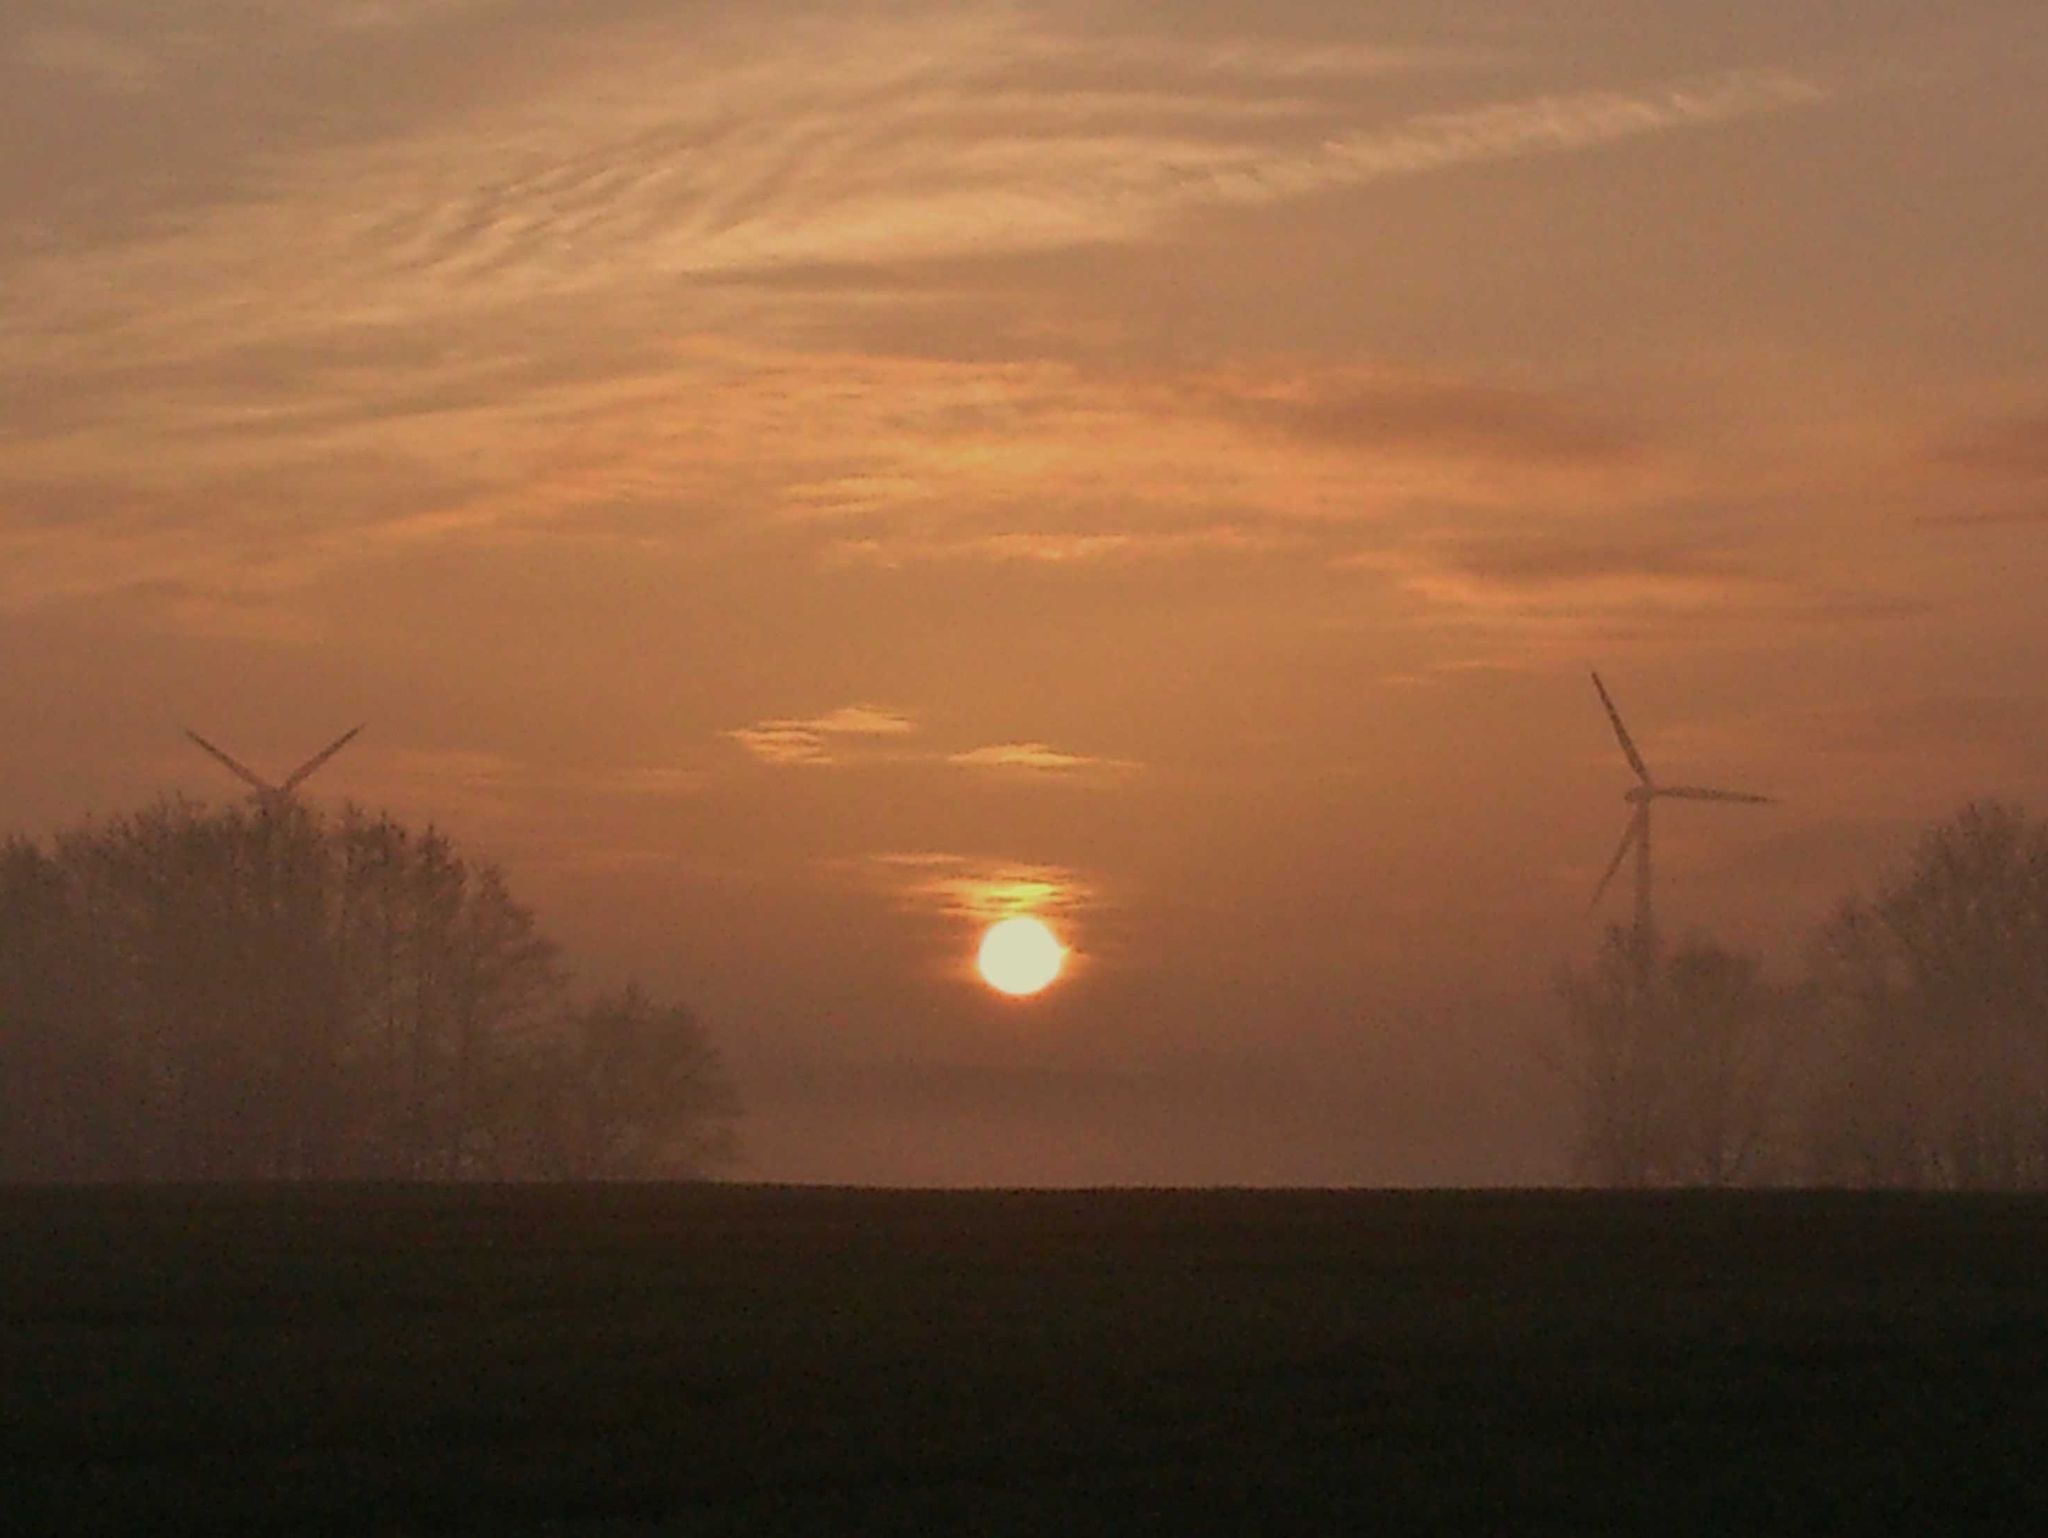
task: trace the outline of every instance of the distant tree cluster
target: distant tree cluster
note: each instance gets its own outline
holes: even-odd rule
[[[1575,1163],[1582,1177],[1607,1185],[1797,1183],[1961,1189],[2048,1188],[2048,827],[2009,805],[1976,802],[1928,833],[1905,868],[1873,896],[1846,901],[1815,937],[1806,976],[1790,986],[1767,986],[1756,962],[1705,942],[1645,957],[1630,932],[1614,930],[1591,968],[1567,970],[1561,984],[1579,1118]]]
[[[1645,984],[1632,934],[1612,931],[1590,971],[1567,971],[1560,985],[1574,1038],[1570,1059],[1581,1115],[1575,1163],[1582,1176],[1604,1185],[1728,1185],[1757,1177],[1771,1153],[1768,1117],[1778,1076],[1778,1030],[1786,1001],[1763,982],[1755,961],[1702,942],[1656,958]]]
[[[551,946],[495,868],[463,859],[443,836],[351,809],[331,818],[279,797],[260,806],[207,811],[179,801],[61,835],[48,847],[20,838],[0,847],[0,1180],[623,1178],[700,1175],[729,1149],[733,1103],[716,1054],[690,1013],[632,991],[574,1002]]]

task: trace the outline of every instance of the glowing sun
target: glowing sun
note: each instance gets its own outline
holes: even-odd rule
[[[1014,998],[1037,994],[1058,978],[1068,953],[1050,928],[1038,919],[1020,916],[1005,919],[990,926],[983,935],[976,962],[982,977],[993,988]]]

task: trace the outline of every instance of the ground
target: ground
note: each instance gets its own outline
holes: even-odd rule
[[[10,1533],[1057,1533],[1999,1531],[2047,1509],[2048,1199],[1787,1194],[1321,1193],[902,1193],[699,1187],[0,1190],[0,1506]]]

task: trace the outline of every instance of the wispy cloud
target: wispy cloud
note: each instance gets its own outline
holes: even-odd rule
[[[778,766],[822,767],[852,763],[873,764],[883,762],[901,767],[938,764],[982,772],[1058,776],[1123,772],[1138,767],[1131,761],[1060,750],[1038,741],[1003,742],[955,751],[936,749],[909,752],[894,748],[878,757],[873,751],[848,752],[906,738],[920,732],[919,723],[903,712],[869,704],[854,704],[810,718],[770,718],[724,733],[762,763]]]
[[[985,922],[1021,914],[1049,916],[1098,901],[1095,884],[1076,870],[1061,866],[1020,862],[941,851],[900,851],[871,855],[858,867],[908,906],[935,910],[957,918]]]
[[[1044,566],[1109,566],[1210,557],[1244,557],[1301,549],[1306,542],[1281,530],[1255,530],[1228,524],[1191,529],[1097,531],[1007,530],[957,536],[910,533],[878,537],[830,539],[823,548],[824,557],[832,563],[893,568],[928,563],[1020,564]]]
[[[807,719],[769,719],[725,733],[760,761],[778,766],[814,766],[838,763],[833,748],[844,739],[894,738],[913,734],[917,729],[914,719],[900,712],[868,704],[854,704]]]
[[[233,401],[178,391],[174,432],[80,427],[14,453],[0,496],[16,510],[12,529],[1,526],[0,603],[170,583],[221,610],[268,603],[284,625],[305,623],[291,590],[337,564],[449,542],[642,540],[676,550],[732,532],[809,551],[828,564],[890,568],[942,564],[1109,570],[1163,564],[1332,560],[1355,546],[1362,527],[1383,547],[1463,513],[1523,519],[1562,509],[1579,519],[1678,495],[1691,475],[1656,426],[1594,402],[1456,373],[1304,365],[1182,370],[790,351],[709,342],[670,351],[664,365],[530,383],[471,359],[476,381],[445,379],[440,409],[390,417],[337,398],[272,433]],[[758,752],[806,756],[805,723],[750,726]],[[179,481],[178,454],[231,455],[195,485]],[[153,441],[165,452],[113,474]]]
[[[941,560],[1089,566],[1206,557],[1315,556],[1331,525],[1378,523],[1459,508],[1515,513],[1560,506],[1591,514],[1671,494],[1685,482],[1657,428],[1594,404],[1474,378],[1347,366],[1105,373],[1050,362],[1029,370],[906,360],[893,364],[889,414],[866,431],[869,472],[805,487],[803,514],[816,519],[832,560],[889,566]]]
[[[1642,136],[1820,104],[1834,94],[1822,81],[1789,71],[1752,70],[1634,90],[1590,92],[1494,102],[1459,110],[1420,115],[1388,128],[1361,131],[1338,137],[1313,154],[1214,173],[1204,190],[1206,196],[1237,203],[1264,203],[1372,181],[1477,163],[1594,148]]]
[[[1308,524],[1384,519],[1418,508],[1612,503],[1662,472],[1655,451],[1626,420],[1538,392],[1454,376],[1113,373],[1019,345],[1006,357],[893,357],[854,342],[859,314],[967,280],[961,260],[1162,238],[1203,213],[1277,203],[1483,161],[1570,152],[1824,102],[1827,82],[1768,69],[1593,92],[1489,98],[1484,74],[1451,50],[1071,32],[1021,8],[930,8],[846,17],[811,12],[774,26],[613,14],[561,37],[559,71],[476,86],[357,135],[242,146],[236,173],[153,219],[72,245],[0,256],[0,348],[36,392],[10,396],[0,535],[9,545],[0,603],[166,583],[222,595],[192,622],[392,547],[616,526],[672,546],[737,526],[851,565],[961,561],[1071,567],[1324,553]],[[469,24],[464,0],[357,0],[305,11],[302,38]],[[781,762],[813,761],[833,733],[763,722],[738,741]],[[877,292],[777,285],[791,273],[881,273]],[[1436,111],[1395,107],[1387,82],[1425,82]]]
[[[2048,481],[2048,416],[2020,416],[1999,419],[1950,436],[1932,449],[1929,458],[1939,466],[1976,472],[1986,476],[2036,482]]]
[[[372,739],[352,754],[365,767],[357,773],[365,782],[409,801],[448,796],[514,801],[565,795],[596,797],[667,797],[696,794],[705,778],[695,767],[675,764],[633,764],[551,765],[503,753],[472,749],[382,748]]]
[[[1573,151],[1823,102],[1831,92],[1820,82],[1780,71],[1747,72],[1646,88],[1503,100],[1366,127],[1320,120],[1305,134],[1247,133],[1245,114],[1217,101],[1188,61],[1163,61],[1161,84],[1108,96],[1107,110],[1076,126],[1068,91],[1002,85],[1004,74],[1046,43],[984,22],[922,26],[916,45],[878,55],[871,27],[849,55],[842,40],[804,28],[778,58],[772,84],[753,60],[706,88],[710,100],[696,107],[608,97],[522,131],[517,121],[494,125],[492,143],[518,142],[518,160],[471,142],[437,147],[485,172],[476,192],[437,186],[426,203],[393,184],[422,174],[404,161],[365,170],[420,217],[374,227],[376,246],[359,252],[394,284],[417,284],[449,298],[517,297],[618,280],[611,256],[631,251],[636,274],[732,275],[804,264],[898,262],[1041,250],[1150,236],[1171,219],[1210,208],[1262,205],[1475,163]],[[737,80],[756,79],[769,94],[744,109],[728,95]],[[754,131],[732,131],[735,109]]]
[[[1481,380],[1328,369],[1317,372],[1196,382],[1191,391],[1210,411],[1308,443],[1366,454],[1429,453],[1540,464],[1598,464],[1638,459],[1649,444],[1644,427],[1615,413],[1528,389],[1515,389]]]
[[[991,744],[948,755],[946,761],[954,766],[989,771],[1011,771],[1035,774],[1064,774],[1086,770],[1126,770],[1136,767],[1132,761],[1097,757],[1058,750],[1040,742],[1028,741]]]
[[[1436,608],[1453,613],[1526,621],[1560,617],[1577,624],[1595,616],[1649,615],[1725,610],[1770,588],[1747,572],[1716,569],[1714,563],[1638,561],[1618,551],[1611,560],[1577,560],[1548,572],[1514,563],[1500,568],[1451,549],[1406,547],[1354,555],[1346,565],[1392,575],[1404,591]]]
[[[2048,415],[2011,411],[1932,433],[1897,476],[1912,486],[1919,508],[1912,519],[1917,526],[1929,530],[1984,531],[2035,526],[2048,521]]]
[[[1143,73],[1105,70],[1098,108],[1077,118],[1069,73],[1129,45],[1060,34],[1004,9],[799,20],[761,32],[709,24],[685,31],[625,28],[577,48],[558,87],[375,143],[309,151],[236,200],[196,211],[169,233],[30,267],[10,284],[29,307],[0,322],[0,333],[47,356],[76,352],[82,330],[121,322],[123,358],[328,336],[335,330],[597,294],[647,294],[680,278],[775,272],[794,265],[942,259],[1144,238],[1192,211],[1269,203],[1476,162],[1577,150],[1822,102],[1828,86],[1785,71],[1750,71],[1630,89],[1497,100],[1372,123],[1373,99],[1344,92],[1302,103],[1304,75],[1359,81],[1414,66],[1394,50],[1202,45],[1150,39]],[[733,296],[669,292],[695,322],[713,317]],[[1262,104],[1299,110],[1280,128],[1242,109]],[[336,15],[409,17],[416,8],[371,4]]]
[[[1351,554],[1341,565],[1386,576],[1403,591],[1443,616],[1538,630],[1615,634],[1615,626],[1671,626],[1681,621],[1722,626],[1744,619],[1778,625],[1884,621],[1927,611],[1930,601],[1871,571],[1830,576],[1772,567],[1756,556],[1753,533],[1721,540],[1704,535],[1648,538],[1607,529],[1563,527],[1544,534],[1510,536],[1432,535]]]

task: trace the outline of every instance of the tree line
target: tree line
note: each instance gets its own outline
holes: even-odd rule
[[[1872,894],[1847,899],[1813,936],[1797,980],[1769,983],[1757,960],[1704,940],[1646,954],[1631,931],[1612,930],[1594,961],[1561,977],[1566,1067],[1576,1098],[1575,1170],[1591,1183],[1611,1185],[1813,1184],[1958,1189],[2016,1189],[2048,1187],[2048,827],[2012,805],[1979,801],[1926,832],[1910,859]]]
[[[593,1179],[702,1175],[730,1153],[735,1105],[716,1052],[690,1011],[634,990],[577,997],[551,943],[493,865],[464,858],[444,835],[352,808],[329,817],[287,798],[211,811],[176,801],[38,842],[18,837],[0,846],[0,1180]]]

